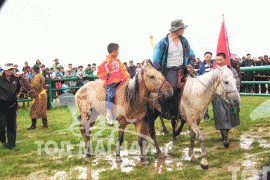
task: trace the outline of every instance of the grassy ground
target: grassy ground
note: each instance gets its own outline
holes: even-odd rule
[[[212,106],[209,106],[210,121],[202,121],[200,127],[206,138],[206,144],[208,153],[209,171],[201,171],[199,163],[190,163],[186,154],[189,146],[190,138],[188,134],[188,125],[185,125],[183,132],[178,138],[178,143],[171,145],[172,137],[161,133],[160,121],[158,118],[155,125],[158,135],[157,140],[163,152],[168,152],[166,160],[160,160],[149,153],[148,161],[151,165],[145,166],[139,163],[137,139],[135,132],[134,124],[127,127],[128,131],[125,135],[125,143],[122,151],[123,159],[122,163],[116,163],[114,153],[118,133],[115,129],[107,128],[104,124],[104,118],[100,116],[98,123],[91,136],[93,140],[92,147],[97,156],[90,158],[85,158],[83,151],[82,138],[76,122],[73,118],[79,114],[72,114],[68,107],[58,107],[48,111],[48,117],[49,129],[41,129],[42,123],[39,119],[37,123],[37,129],[29,132],[26,128],[31,125],[31,120],[29,116],[29,106],[18,111],[18,132],[17,145],[20,151],[13,151],[0,149],[0,179],[61,179],[60,176],[64,179],[96,178],[103,179],[232,179],[232,170],[239,170],[236,174],[238,179],[247,172],[247,177],[253,176],[247,168],[258,171],[267,166],[270,166],[269,153],[269,148],[261,146],[262,142],[266,144],[270,144],[269,130],[269,118],[253,120],[250,119],[249,114],[262,103],[269,99],[265,97],[242,97],[241,111],[240,115],[241,119],[241,125],[230,130],[230,134],[231,144],[229,149],[224,149],[222,144],[220,132],[215,130],[212,112]],[[246,134],[252,141],[250,146],[247,150],[240,147],[241,137]],[[166,125],[170,133],[172,132],[171,128],[170,121],[165,120]],[[196,140],[195,150],[199,151],[201,145]],[[71,147],[68,153],[67,146]],[[125,152],[125,148],[129,150]]]

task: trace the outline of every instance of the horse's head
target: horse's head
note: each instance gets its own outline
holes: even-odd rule
[[[224,67],[217,67],[217,69],[219,76],[219,82],[217,86],[217,93],[220,95],[232,105],[235,107],[239,107],[241,102],[240,96],[236,86],[236,80],[232,72],[227,66],[222,66]]]
[[[138,73],[139,77],[140,75],[142,80],[143,79],[146,89],[150,92],[158,93],[160,98],[166,98],[164,99],[171,97],[173,94],[173,89],[162,74],[162,73],[157,70],[151,66],[142,66],[141,70]]]

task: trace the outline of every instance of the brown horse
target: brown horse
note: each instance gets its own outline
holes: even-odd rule
[[[173,94],[173,89],[162,74],[162,73],[150,66],[142,67],[140,71],[137,72],[134,78],[124,82],[119,86],[116,92],[115,105],[113,110],[115,119],[119,122],[119,131],[118,142],[116,150],[117,160],[121,160],[120,155],[120,147],[124,139],[124,130],[128,124],[133,123],[136,128],[141,155],[141,159],[144,160],[146,155],[145,148],[142,147],[145,142],[145,139],[149,133],[149,126],[144,119],[148,108],[149,94],[154,92],[158,94],[158,98],[165,99],[171,97]],[[80,129],[85,141],[86,155],[90,156],[94,155],[89,147],[91,129],[94,125],[99,114],[104,115],[106,114],[105,98],[106,96],[106,90],[103,86],[103,81],[92,81],[89,82],[79,89],[75,95],[75,102],[81,114],[81,124]],[[161,155],[161,152],[156,141],[155,135],[151,134],[151,137],[154,141],[155,147],[156,145],[157,154]]]

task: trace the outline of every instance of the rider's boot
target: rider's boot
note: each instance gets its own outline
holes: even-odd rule
[[[229,129],[221,129],[220,131],[222,136],[223,144],[225,148],[228,148],[229,146],[229,142],[230,144],[228,133],[229,133]]]
[[[113,123],[113,118],[114,120],[113,116],[114,118],[113,114],[112,109],[107,109],[106,119],[107,121],[107,125],[109,126],[113,126],[114,124]]]

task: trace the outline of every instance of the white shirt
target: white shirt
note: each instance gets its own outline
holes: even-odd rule
[[[169,44],[168,52],[167,63],[167,67],[178,67],[182,65],[183,63],[183,49],[182,44],[179,38],[178,40],[178,44],[175,44],[175,43],[171,37],[172,36],[168,36]]]

